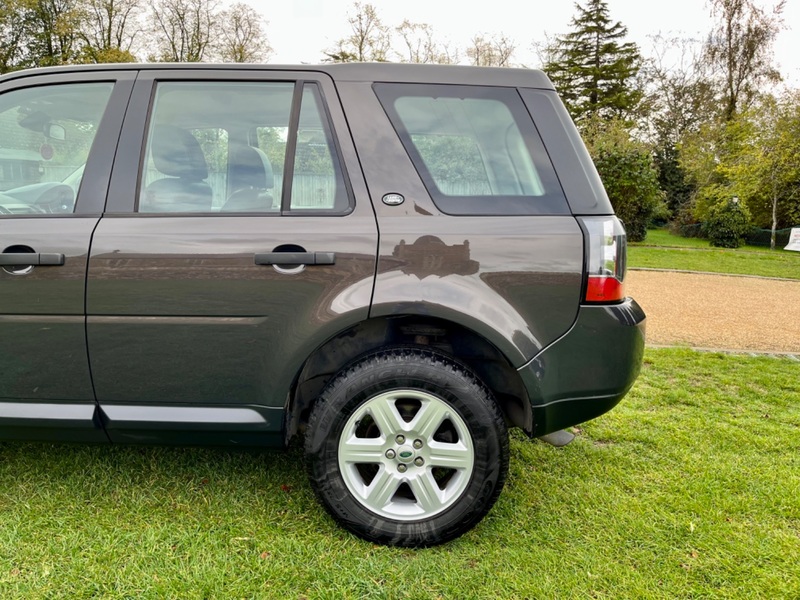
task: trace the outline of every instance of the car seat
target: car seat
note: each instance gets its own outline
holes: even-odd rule
[[[274,187],[274,176],[271,164],[265,153],[259,149],[248,145],[239,145],[232,148],[229,155],[229,189],[231,193],[222,209],[226,212],[267,212],[273,208],[273,197],[269,191]]]
[[[191,133],[181,128],[169,125],[160,125],[155,128],[151,140],[151,151],[155,168],[167,177],[152,182],[146,189],[146,212],[199,212],[210,211],[212,206],[212,188],[205,180],[208,176],[208,167],[199,142]]]

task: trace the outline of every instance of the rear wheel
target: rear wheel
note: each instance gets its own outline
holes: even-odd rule
[[[311,414],[306,440],[306,455],[312,486],[323,504],[338,522],[358,535],[375,542],[404,546],[434,545],[455,538],[474,526],[490,510],[501,490],[508,468],[508,441],[505,423],[488,389],[466,367],[435,351],[404,348],[370,354],[339,373],[327,386]]]

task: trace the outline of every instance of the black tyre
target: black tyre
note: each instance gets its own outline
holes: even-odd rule
[[[312,488],[331,515],[346,528],[369,541],[398,546],[430,546],[450,540],[472,528],[491,508],[501,491],[508,469],[508,437],[504,420],[488,388],[465,366],[440,353],[426,349],[400,348],[370,354],[342,370],[326,387],[311,413],[304,447]]]

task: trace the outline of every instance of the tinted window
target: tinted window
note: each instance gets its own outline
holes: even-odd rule
[[[293,172],[291,203],[291,210],[305,209],[316,210],[347,206],[347,198],[341,171],[338,166],[332,138],[325,124],[328,122],[323,113],[323,107],[318,89],[315,85],[308,84],[304,86],[296,143],[296,149]]]
[[[0,215],[69,213],[73,212],[84,169],[99,125],[113,88],[112,83],[86,83],[78,84],[45,86],[10,91],[0,96]]]
[[[549,152],[554,156],[558,156],[558,161],[554,166],[573,211],[578,214],[612,214],[613,210],[601,180],[593,162],[572,120],[563,104],[554,91],[521,89],[520,94],[531,112],[537,116],[538,129]]]
[[[386,111],[433,198],[442,211],[453,214],[564,214],[568,212],[566,201],[540,138],[516,90],[505,88],[487,88],[467,86],[376,84],[375,89]]]
[[[138,212],[167,212],[278,213],[293,210],[337,210],[348,205],[348,197],[318,90],[314,84],[306,84],[301,88],[290,82],[167,82],[158,85],[152,110],[138,208]],[[291,185],[284,182],[288,175]]]

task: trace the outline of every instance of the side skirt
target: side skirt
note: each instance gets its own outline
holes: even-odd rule
[[[109,440],[100,421],[95,402],[73,403],[55,403],[0,401],[0,439],[9,440],[22,440],[56,442],[108,443]]]
[[[284,447],[283,433],[285,412],[284,408],[271,408],[260,406],[208,406],[120,404],[103,403],[100,408],[100,418],[112,443],[158,445]]]

